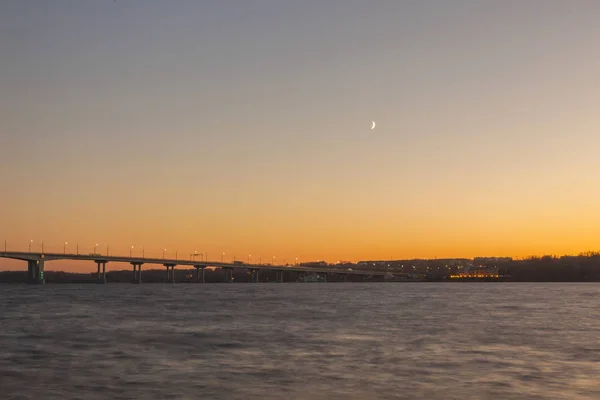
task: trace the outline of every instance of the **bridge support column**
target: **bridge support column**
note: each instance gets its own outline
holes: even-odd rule
[[[143,263],[131,263],[133,267],[133,283],[136,283],[141,284],[142,282],[142,269],[141,267]]]
[[[193,267],[197,268],[196,269],[196,282],[205,283],[205,276],[204,272],[205,266],[201,265],[197,265]]]
[[[32,284],[45,284],[44,273],[44,260],[28,260],[28,282]]]
[[[106,282],[106,261],[95,261],[97,265],[97,283],[101,284],[105,284]]]
[[[232,277],[233,268],[227,267],[222,267],[225,275],[225,283],[232,283],[233,281],[233,275]]]
[[[37,267],[37,284],[45,284],[44,271],[44,260],[40,260],[38,263]]]
[[[33,260],[28,260],[28,269],[27,282],[32,284],[35,283],[36,272],[37,268],[37,261]]]
[[[306,271],[301,271],[297,272],[297,282],[304,282],[306,277]]]
[[[250,282],[255,283],[259,282],[258,278],[259,270],[260,269],[250,268],[249,271],[251,276],[250,281]]]
[[[175,265],[173,264],[164,264],[164,265],[166,268],[166,273],[167,271],[166,277],[166,281],[164,282],[171,283],[175,283]]]

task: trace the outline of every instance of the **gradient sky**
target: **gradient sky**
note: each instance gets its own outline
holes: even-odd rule
[[[45,242],[45,251],[62,251],[64,241],[86,253],[110,245],[111,253],[126,254],[131,244],[151,255],[198,250],[213,259],[252,256],[252,260],[347,260],[425,257],[459,257],[573,253],[600,248],[600,112],[600,1],[539,1],[261,0],[130,0],[62,1],[7,0],[0,2],[0,235],[12,250],[26,250],[28,241]],[[371,119],[378,127],[370,132]]]

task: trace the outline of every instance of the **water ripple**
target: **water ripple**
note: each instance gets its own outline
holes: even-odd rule
[[[41,287],[7,285],[0,288],[0,387],[8,399],[254,399],[600,399],[600,327],[598,290],[591,284],[348,284],[341,285],[276,284],[198,285],[48,285]]]

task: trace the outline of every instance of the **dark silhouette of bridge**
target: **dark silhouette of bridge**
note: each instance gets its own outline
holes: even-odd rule
[[[356,275],[364,277],[373,276],[385,276],[387,271],[376,271],[345,269],[334,266],[279,265],[246,263],[238,261],[234,263],[206,261],[199,262],[194,260],[189,261],[176,259],[112,256],[97,254],[83,255],[79,254],[57,253],[15,252],[0,252],[0,258],[6,258],[26,261],[28,266],[27,275],[27,281],[34,284],[45,284],[44,269],[46,262],[60,260],[79,260],[92,261],[97,264],[98,283],[106,283],[106,264],[110,262],[128,263],[132,265],[133,282],[142,283],[142,266],[146,264],[157,265],[163,265],[166,269],[166,282],[175,283],[175,266],[189,266],[196,269],[195,281],[205,283],[204,274],[205,267],[220,268],[225,272],[225,282],[232,283],[232,273],[234,268],[244,268],[251,272],[253,282],[259,282],[259,274],[261,270],[276,271],[276,282],[283,282],[283,273],[287,271],[296,272],[302,275],[309,273],[338,274],[345,280],[347,275]]]

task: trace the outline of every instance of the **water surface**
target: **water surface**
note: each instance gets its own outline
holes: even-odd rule
[[[600,395],[600,288],[597,284],[421,283],[394,283],[260,284],[50,285],[40,286],[0,285],[0,387],[5,399],[462,399],[599,399]]]

